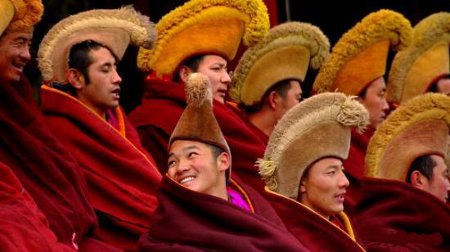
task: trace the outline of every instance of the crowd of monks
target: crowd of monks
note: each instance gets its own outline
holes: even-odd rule
[[[42,0],[0,0],[0,251],[450,251],[449,171],[450,159],[450,12],[432,14],[413,26],[401,13],[385,9],[370,13],[352,27],[332,46],[320,27],[305,22],[286,22],[270,28],[267,8],[262,0],[190,0],[165,15],[155,24],[131,6],[114,9],[94,9],[66,17],[54,25],[40,42],[36,60],[42,77],[42,85],[37,94],[22,71],[31,58],[30,49],[34,28],[45,12]],[[129,46],[139,47],[135,67],[145,73],[143,98],[138,106],[127,115],[120,105],[122,77],[116,68]],[[304,82],[309,70],[317,71],[310,96],[304,93]],[[234,69],[227,68],[243,44],[247,48]],[[390,63],[388,53],[396,53]]]

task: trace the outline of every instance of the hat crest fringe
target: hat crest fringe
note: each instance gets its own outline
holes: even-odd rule
[[[208,77],[202,74],[198,73],[193,73],[188,76],[187,82],[185,83],[186,99],[188,104],[196,107],[200,107],[206,102],[212,104],[212,97],[211,86]]]
[[[314,128],[317,124],[334,121],[337,121],[345,126],[362,128],[369,124],[369,118],[367,110],[353,97],[348,97],[341,93],[324,93],[319,96],[314,96],[303,101],[295,106],[287,112],[276,126],[270,137],[263,159],[258,161],[259,167],[263,169],[260,173],[264,181],[271,184],[271,189],[276,191],[277,186],[275,174],[281,161],[283,152],[297,137],[305,132]]]
[[[315,70],[319,69],[322,64],[329,55],[330,44],[328,39],[319,28],[309,23],[293,22],[287,22],[272,28],[264,39],[260,42],[246,51],[242,57],[233,74],[232,79],[233,87],[230,91],[230,95],[234,101],[239,102],[241,101],[241,93],[248,73],[258,59],[268,53],[274,50],[285,47],[294,46],[299,46],[307,48],[311,54],[309,64],[311,68]]]
[[[379,164],[385,149],[392,139],[410,126],[420,121],[431,119],[444,119],[450,126],[450,99],[445,94],[428,93],[413,98],[391,113],[387,119],[380,125],[368,144],[365,160],[365,165],[366,169],[365,174],[370,177],[378,177],[380,167]]]
[[[57,44],[63,39],[71,35],[84,29],[104,27],[105,28],[119,28],[128,32],[130,36],[130,43],[134,45],[151,47],[156,35],[154,24],[150,22],[149,18],[137,12],[130,6],[126,6],[119,9],[109,10],[93,10],[84,12],[68,17],[61,21],[50,30],[41,42],[38,54],[38,63],[44,80],[51,80],[54,76],[52,65],[53,65],[52,55]]]
[[[410,44],[412,39],[412,28],[410,22],[401,14],[387,9],[383,9],[370,14],[364,18],[352,28],[343,35],[333,48],[329,58],[322,67],[313,84],[313,89],[319,93],[330,91],[339,70],[351,59],[372,44],[383,39],[390,39],[390,45],[393,50],[402,50]]]
[[[367,123],[369,119],[366,110],[363,105],[356,101],[356,96],[351,96],[346,99],[342,105],[339,113],[337,117],[338,122],[345,126],[352,127],[356,127],[361,133],[366,129]]]
[[[276,180],[273,176],[276,170],[276,166],[274,162],[270,160],[265,160],[260,158],[256,161],[256,165],[259,169],[259,173],[265,182],[267,186],[270,190],[276,190],[278,186]]]

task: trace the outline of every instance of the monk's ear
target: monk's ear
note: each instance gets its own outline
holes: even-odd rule
[[[184,83],[188,82],[187,81],[188,76],[193,72],[189,67],[183,65],[183,67],[182,65],[179,71],[179,74],[180,80]]]
[[[280,101],[281,97],[280,96],[276,91],[272,91],[268,96],[268,103],[269,107],[273,110],[276,110]]]
[[[85,81],[84,77],[81,72],[73,68],[71,68],[67,70],[66,75],[68,81],[70,85],[71,85],[77,90],[78,90],[85,86]]]
[[[418,171],[416,170],[412,172],[410,176],[411,185],[415,187],[420,189],[424,189],[425,183],[425,177]]]
[[[231,164],[230,156],[229,153],[225,152],[222,152],[217,158],[217,163],[219,172],[220,171],[224,171],[228,170]]]

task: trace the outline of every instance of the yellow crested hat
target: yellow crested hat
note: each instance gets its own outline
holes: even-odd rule
[[[33,29],[33,26],[40,21],[43,13],[44,8],[41,0],[0,0],[0,36],[5,30],[10,32],[31,29]]]
[[[111,49],[115,56],[121,59],[129,44],[151,48],[153,42],[156,36],[154,24],[150,22],[149,18],[136,12],[132,7],[125,7],[117,9],[99,9],[82,12],[68,17],[62,20],[53,26],[43,39],[40,45],[38,53],[38,61],[44,82],[55,81],[66,83],[65,73],[68,68],[68,61],[70,50],[72,46],[86,40],[93,40],[106,46]]]
[[[224,137],[220,127],[213,113],[212,106],[212,91],[208,77],[198,73],[193,73],[188,76],[187,81],[185,85],[187,106],[178,121],[169,141],[169,149],[175,140],[188,140],[201,142],[218,147],[229,154],[231,159],[231,151]],[[230,178],[231,166],[227,171],[227,180]]]
[[[270,137],[263,159],[258,160],[259,172],[269,189],[294,199],[298,198],[298,190],[301,179],[307,167],[319,160],[326,157],[335,157],[343,160],[347,159],[350,147],[351,127],[362,129],[369,123],[369,116],[367,110],[353,97],[340,93],[322,93],[311,97],[296,105],[285,114],[278,123]]]
[[[306,75],[309,66],[314,69],[318,69],[329,54],[330,43],[328,39],[319,28],[310,24],[297,22],[287,22],[279,25],[271,29],[268,34],[261,42],[247,50],[240,60],[236,68],[232,77],[233,88],[231,90],[231,97],[237,102],[249,106],[259,103],[265,93],[270,87],[283,80],[292,79],[303,81]]]
[[[366,168],[365,174],[370,177],[374,177],[392,179],[406,181],[407,173],[413,161],[419,156],[434,154],[446,157],[447,143],[449,134],[450,118],[450,97],[443,94],[431,93],[422,95],[419,95],[398,107],[378,128],[368,144],[365,160]]]
[[[417,95],[425,93],[436,78],[450,73],[449,59],[450,31],[450,13],[446,12],[440,12],[429,16],[421,21],[414,27],[412,43],[407,49],[397,53],[393,61],[389,75],[387,90],[387,97],[388,101],[398,104],[402,103]]]
[[[222,56],[228,60],[232,60],[235,56],[242,39],[244,44],[250,46],[256,43],[265,36],[269,28],[269,21],[267,9],[262,0],[190,0],[183,5],[177,8],[166,15],[157,23],[156,28],[158,33],[158,37],[152,50],[140,49],[137,62],[138,67],[145,72],[154,71],[158,77],[165,75],[171,76],[180,63],[192,56],[204,54],[214,54]]]
[[[365,88],[368,83],[385,74],[388,52],[390,47],[394,49],[400,50],[407,47],[411,40],[412,28],[410,22],[399,13],[389,10],[380,10],[367,16],[342,36],[333,48],[330,56],[322,66],[317,76],[313,85],[313,90],[318,93],[329,91],[337,91],[352,95],[357,95]]]

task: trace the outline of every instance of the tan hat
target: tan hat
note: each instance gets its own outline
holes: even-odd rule
[[[283,116],[276,126],[270,137],[263,159],[258,161],[260,173],[269,189],[294,199],[297,198],[300,181],[306,168],[318,160],[325,157],[335,157],[343,160],[347,159],[350,147],[351,127],[362,129],[369,123],[369,116],[367,110],[357,101],[355,97],[347,96],[341,93],[323,93],[311,97],[296,105]]]
[[[366,176],[400,180],[405,181],[409,169],[412,163],[416,158],[424,155],[433,154],[439,155],[445,158],[447,146],[447,140],[449,135],[450,115],[450,97],[442,94],[428,93],[414,98],[397,108],[379,127],[369,142],[365,158],[366,168]]]
[[[40,21],[43,13],[44,8],[41,0],[0,0],[0,36],[5,30],[10,32],[17,31],[25,30],[29,29],[32,30],[34,25]]]
[[[159,78],[164,75],[171,76],[179,64],[190,57],[202,54],[217,54],[229,60],[233,60],[242,39],[245,45],[249,46],[256,43],[265,36],[269,28],[269,21],[267,9],[262,0],[190,0],[182,6],[177,8],[166,15],[157,23],[156,28],[158,32],[158,37],[155,43],[155,47],[151,50],[140,49],[138,56],[138,67],[142,70],[146,72],[153,70]]]
[[[62,20],[50,29],[41,42],[38,53],[38,64],[45,82],[56,81],[66,84],[65,73],[68,68],[68,59],[71,47],[76,44],[86,40],[93,40],[106,46],[112,50],[116,57],[121,59],[129,43],[150,48],[156,36],[154,26],[147,17],[138,13],[131,7],[125,7],[118,9],[102,10],[102,9],[86,11],[68,17]]]
[[[450,73],[449,59],[450,31],[450,13],[446,12],[441,12],[429,16],[421,21],[414,28],[412,44],[407,49],[397,53],[392,64],[389,76],[387,88],[387,97],[388,101],[398,104],[402,103],[417,95],[425,93],[436,78]]]
[[[412,28],[410,22],[399,13],[389,10],[381,10],[370,14],[341,37],[333,48],[330,56],[322,66],[317,76],[313,85],[313,90],[316,92],[338,91],[351,95],[359,95],[361,91],[365,88],[367,84],[385,74],[389,47],[400,50],[407,47],[411,40]]]
[[[279,25],[271,29],[268,34],[261,42],[247,50],[240,60],[232,77],[233,87],[230,94],[236,102],[249,106],[259,103],[265,93],[270,87],[283,80],[292,79],[303,81],[306,75],[309,66],[314,69],[318,69],[324,60],[328,57],[330,46],[328,38],[323,34],[319,28],[310,24],[297,22],[287,22]]]
[[[209,78],[199,73],[193,73],[188,76],[188,79],[185,85],[186,93],[187,106],[178,121],[169,141],[169,148],[175,140],[188,140],[197,141],[218,147],[229,154],[231,159],[231,152],[218,123],[213,113],[212,106],[212,93]],[[227,171],[227,180],[229,179],[231,167]]]

